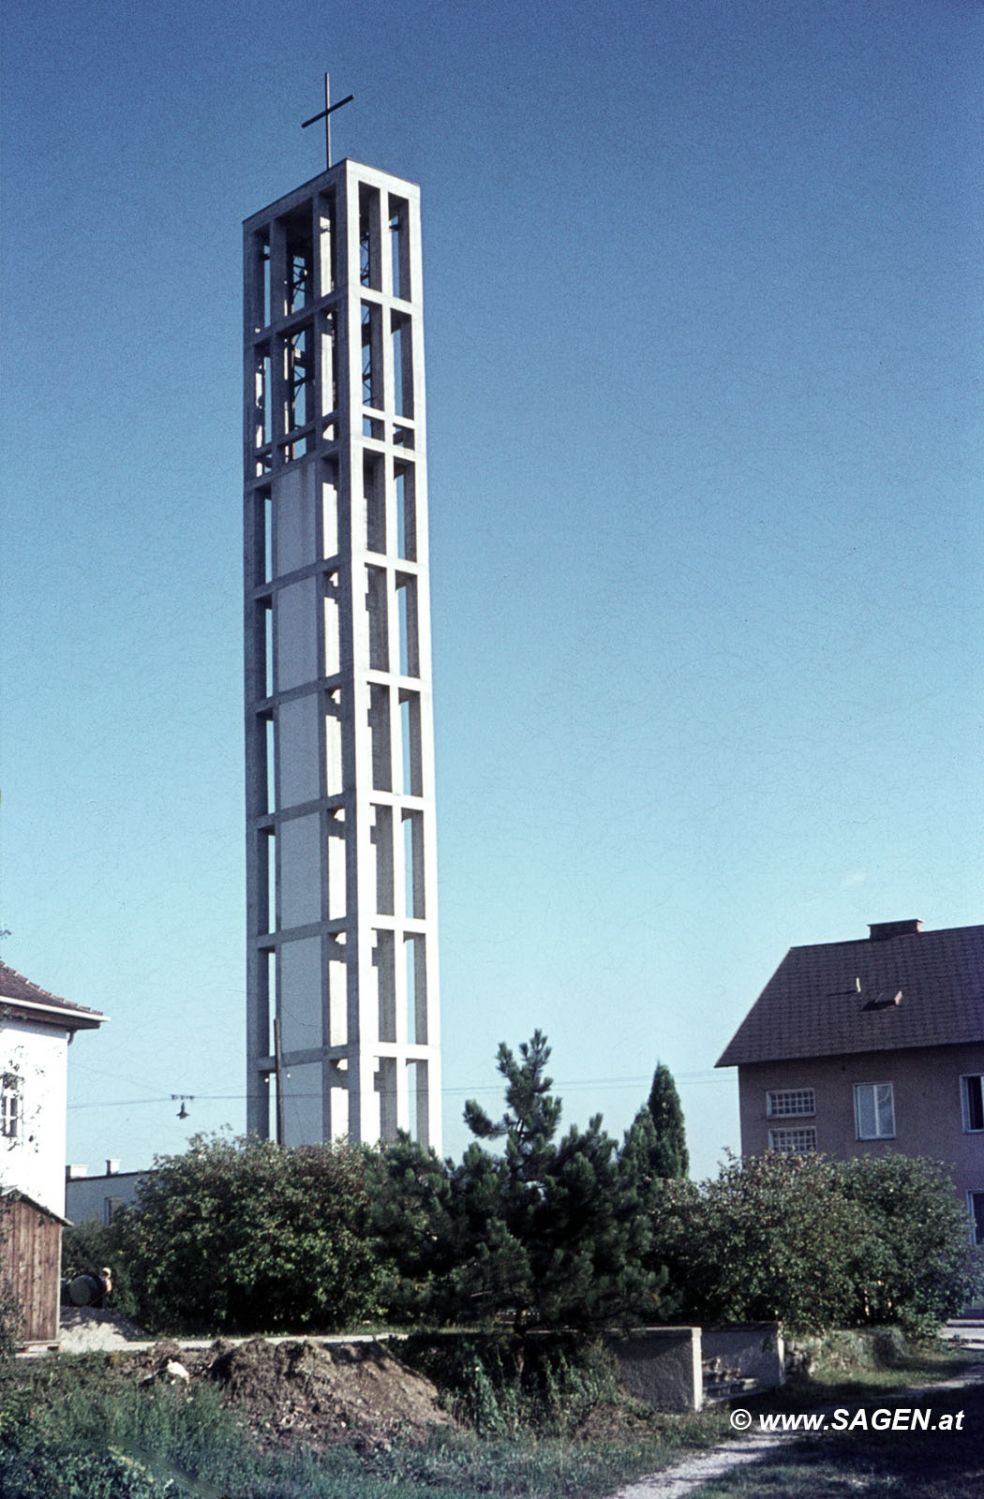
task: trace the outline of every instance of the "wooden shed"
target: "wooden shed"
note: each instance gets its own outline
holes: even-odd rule
[[[17,1190],[4,1193],[0,1207],[0,1275],[9,1282],[20,1305],[22,1317],[19,1335],[22,1342],[55,1342],[59,1334],[59,1321],[62,1230],[67,1221]]]

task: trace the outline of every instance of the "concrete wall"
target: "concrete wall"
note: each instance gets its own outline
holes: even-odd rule
[[[700,1410],[706,1398],[728,1398],[731,1394],[778,1388],[784,1381],[784,1345],[777,1322],[745,1325],[699,1327],[689,1326],[644,1328],[623,1336],[609,1335],[605,1343],[616,1358],[622,1383],[638,1399],[657,1409],[675,1411]]]
[[[715,1376],[724,1381],[733,1380],[764,1389],[778,1388],[784,1381],[784,1343],[777,1322],[736,1326],[709,1326],[701,1329],[701,1352],[706,1384]]]
[[[620,1377],[628,1390],[638,1399],[658,1409],[677,1411],[700,1410],[703,1400],[701,1357],[701,1333],[698,1327],[658,1327],[638,1330],[623,1336],[611,1335],[605,1341],[618,1363]]]
[[[66,1146],[66,1116],[68,1031],[9,1019],[0,1026],[0,1072],[16,1075],[20,1080],[20,1121],[16,1138],[0,1138],[0,1187],[16,1187],[52,1212],[64,1216],[64,1166]]]
[[[962,1202],[969,1191],[984,1191],[984,1134],[964,1132],[960,1076],[984,1073],[984,1048],[983,1044],[880,1052],[794,1061],[756,1063],[739,1068],[742,1153],[756,1156],[768,1150],[770,1128],[807,1126],[816,1128],[816,1149],[842,1159],[861,1154],[880,1155],[893,1151],[940,1160],[950,1169]],[[857,1140],[855,1122],[854,1085],[869,1083],[893,1083],[896,1137],[885,1140]],[[815,1116],[768,1120],[767,1091],[805,1088],[815,1089]]]

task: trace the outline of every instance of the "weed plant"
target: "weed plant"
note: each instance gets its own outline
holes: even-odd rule
[[[651,1417],[627,1434],[615,1430],[590,1441],[572,1441],[570,1431],[586,1414],[600,1409],[613,1391],[610,1372],[603,1365],[580,1367],[570,1354],[553,1352],[537,1362],[518,1388],[513,1364],[504,1356],[490,1371],[482,1360],[473,1361],[473,1378],[458,1392],[462,1410],[473,1412],[475,1430],[436,1434],[427,1444],[396,1443],[361,1452],[352,1447],[263,1451],[210,1387],[139,1386],[104,1355],[5,1367],[0,1374],[0,1493],[7,1499],[246,1499],[478,1499],[482,1496],[537,1495],[537,1499],[606,1493],[627,1477],[662,1466],[684,1448],[705,1444],[723,1434],[721,1413],[695,1417]]]

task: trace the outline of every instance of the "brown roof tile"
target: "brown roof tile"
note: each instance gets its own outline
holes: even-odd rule
[[[57,1011],[64,1015],[63,1025],[69,1028],[98,1024],[107,1018],[101,1012],[75,1004],[51,993],[28,979],[10,966],[0,962],[0,1005],[6,1010],[25,1016],[31,1013],[26,1006],[41,1005],[48,1011]],[[18,1000],[26,1007],[18,1012],[17,1004]]]
[[[872,1051],[984,1042],[984,925],[852,941],[791,948],[718,1061],[717,1066]],[[903,997],[897,1006],[891,1000],[900,989]]]

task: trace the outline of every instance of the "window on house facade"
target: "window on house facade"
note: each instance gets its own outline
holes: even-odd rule
[[[984,1075],[970,1075],[961,1077],[961,1083],[963,1114],[963,1125],[965,1132],[984,1132]]]
[[[791,1090],[771,1091],[767,1092],[767,1113],[769,1118],[806,1117],[815,1115],[815,1090],[810,1088]]]
[[[892,1083],[857,1084],[854,1089],[856,1132],[857,1138],[861,1140],[895,1138],[894,1098]]]
[[[799,1128],[769,1130],[769,1149],[778,1152],[800,1154],[816,1150],[816,1129],[812,1127],[802,1127]]]
[[[18,1073],[9,1072],[3,1074],[0,1083],[0,1136],[14,1140],[20,1136],[23,1111],[22,1080]]]
[[[984,1190],[968,1192],[968,1201],[971,1223],[971,1239],[973,1244],[984,1247]]]

